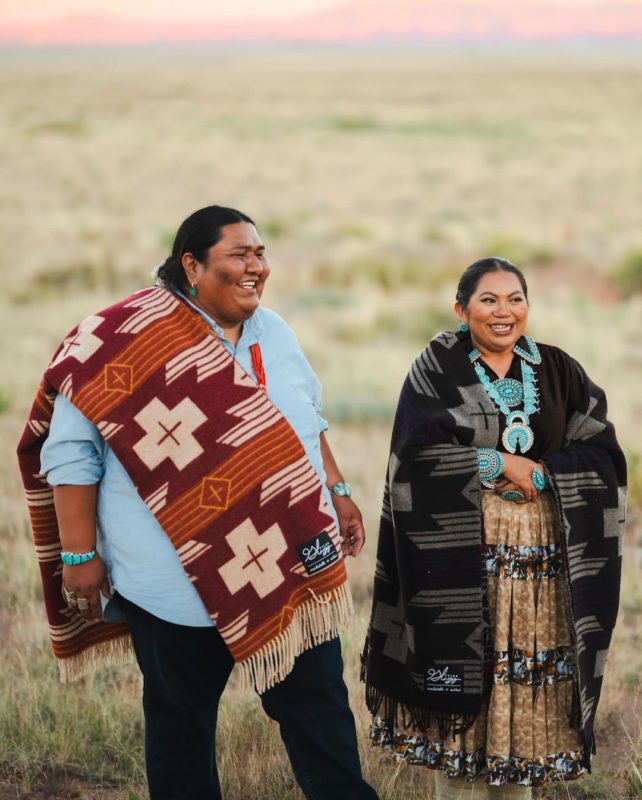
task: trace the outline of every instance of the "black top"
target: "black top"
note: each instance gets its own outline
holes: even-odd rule
[[[537,343],[543,361],[539,365],[531,364],[536,376],[539,396],[539,411],[531,415],[529,424],[534,434],[534,443],[528,451],[522,455],[536,461],[562,449],[564,445],[564,435],[567,423],[573,413],[581,408],[582,398],[580,373],[573,359],[562,350],[554,346]],[[522,383],[521,366],[521,359],[516,353],[505,377],[515,379]],[[497,409],[500,431],[499,440],[495,449],[507,452],[501,440],[506,424],[506,417]],[[492,382],[498,379],[497,375],[481,357],[477,362],[482,364]],[[468,336],[462,343],[468,354],[474,348]],[[528,348],[523,338],[519,342],[528,352]],[[522,405],[510,410],[522,410]]]

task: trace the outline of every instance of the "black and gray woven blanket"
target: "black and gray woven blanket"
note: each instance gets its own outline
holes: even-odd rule
[[[465,730],[477,716],[484,693],[490,690],[492,652],[483,584],[481,492],[476,447],[497,448],[500,436],[498,412],[475,375],[459,334],[445,332],[436,336],[414,362],[401,392],[394,425],[380,527],[370,627],[363,656],[367,706],[373,715],[383,717],[389,726],[424,729],[436,721],[443,736]],[[625,506],[626,465],[611,424],[607,420],[604,393],[588,379],[581,367],[567,356],[581,403],[569,416],[563,448],[544,459],[558,506],[562,547],[566,559],[578,663],[574,725],[583,731],[587,755],[593,748],[593,726],[611,634],[617,613]]]

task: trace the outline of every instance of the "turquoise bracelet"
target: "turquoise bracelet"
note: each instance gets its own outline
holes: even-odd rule
[[[503,472],[504,468],[504,460],[500,451],[488,448],[477,448],[477,454],[480,479],[483,481],[493,481],[499,478]]]
[[[62,562],[68,566],[72,566],[88,562],[92,560],[96,554],[95,548],[89,551],[80,553],[75,553],[67,551],[61,552],[60,557]]]

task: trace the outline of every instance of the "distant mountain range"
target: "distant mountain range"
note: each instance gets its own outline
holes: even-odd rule
[[[583,38],[615,40],[642,38],[642,3],[629,1],[570,3],[560,0],[542,0],[524,3],[507,0],[390,0],[371,0],[354,5],[339,4],[329,9],[276,20],[253,18],[227,21],[151,22],[120,17],[91,15],[60,17],[44,23],[0,25],[0,42],[7,44],[42,45],[92,45],[209,42],[215,43],[236,42],[346,43],[435,41],[560,40]]]

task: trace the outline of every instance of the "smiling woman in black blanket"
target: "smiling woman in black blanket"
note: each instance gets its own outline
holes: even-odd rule
[[[530,797],[532,786],[578,778],[589,769],[594,746],[593,726],[611,634],[617,611],[625,501],[626,466],[611,424],[607,420],[604,392],[592,383],[580,365],[559,348],[535,343],[525,332],[528,315],[527,285],[521,272],[506,260],[490,258],[473,263],[460,278],[455,309],[461,321],[459,332],[438,334],[414,362],[402,390],[394,425],[378,545],[372,617],[363,658],[367,703],[373,716],[372,741],[409,763],[435,768],[437,798]]]

